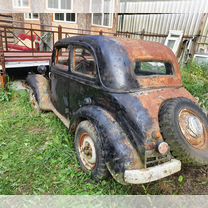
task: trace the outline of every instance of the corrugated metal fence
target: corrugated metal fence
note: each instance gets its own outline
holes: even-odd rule
[[[119,13],[118,22],[118,32],[122,32],[121,35],[133,38],[137,38],[151,41],[155,41],[163,43],[169,32],[169,30],[182,30],[184,34],[184,39],[190,39],[196,36],[196,46],[195,51],[208,53],[208,14],[207,16],[208,8],[208,0],[202,0],[170,1],[138,1],[134,2],[121,0],[120,5],[120,11],[124,13]]]

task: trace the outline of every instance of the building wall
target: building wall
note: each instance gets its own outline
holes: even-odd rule
[[[5,14],[0,14],[0,24],[4,26],[4,25],[8,26],[12,26],[12,23],[8,22],[8,20],[12,21],[12,14],[10,13],[3,13]],[[8,45],[9,43],[13,43],[14,41],[14,39],[12,35],[10,35],[12,34],[8,32],[8,36],[10,36],[7,40]],[[0,27],[0,35],[4,36],[5,32],[4,28],[2,27]],[[3,42],[3,47],[5,47],[5,42]],[[4,41],[4,38],[3,39]]]
[[[47,0],[29,0],[29,8],[15,8],[15,12],[24,12],[43,13],[49,13],[54,12],[54,9],[48,9],[47,6]],[[72,10],[71,10],[67,12],[82,13],[88,13],[92,12],[91,9],[91,0],[72,0]],[[13,9],[14,9],[13,6],[12,0],[0,0],[0,12],[14,12]],[[116,7],[114,11],[111,12],[119,12],[119,7]],[[117,3],[115,4],[118,4],[120,0],[113,0]],[[61,12],[61,10],[57,11],[56,9],[56,12]],[[101,0],[96,0],[99,1]]]
[[[18,27],[23,28],[24,26],[24,14],[22,13],[14,13],[12,14],[13,20],[14,21],[16,22],[13,22],[13,26],[16,27]],[[14,32],[16,36],[17,36],[22,33],[25,33],[24,29],[14,29]]]
[[[77,16],[77,24],[79,29],[87,30],[91,30],[91,14],[89,13],[78,13]]]
[[[5,0],[7,1],[4,0],[0,0],[0,12],[4,13],[8,13],[12,12],[12,0]]]
[[[104,32],[114,33],[116,32],[117,24],[117,15],[114,15],[113,22],[113,26],[111,27],[96,26],[92,25],[92,16],[89,12],[90,10],[91,12],[91,0],[72,0],[72,10],[70,11],[65,10],[60,10],[48,9],[47,6],[47,0],[29,0],[29,7],[27,8],[15,8],[12,2],[14,0],[0,0],[0,11],[4,12],[4,8],[13,13],[13,20],[16,21],[21,21],[21,23],[14,23],[14,25],[18,25],[22,27],[25,26],[30,28],[32,23],[33,24],[33,28],[36,29],[41,29],[40,26],[34,25],[37,24],[48,24],[55,27],[59,26],[59,25],[73,29],[92,30],[101,30]],[[58,13],[63,12],[75,13],[77,14],[76,23],[72,23],[55,21],[54,19],[54,15],[52,14],[51,15],[49,19],[47,17],[49,13],[55,13],[56,12]],[[39,13],[40,17],[45,15],[45,17],[39,20],[25,20],[23,14],[24,13]],[[119,0],[114,0],[114,5],[111,7],[116,11],[117,11],[119,7]],[[23,33],[20,31],[16,33]],[[88,13],[83,13],[87,11],[88,11]],[[65,30],[67,29],[62,29]]]
[[[89,13],[90,11],[90,0],[74,0],[73,5],[73,12],[78,13]]]
[[[103,27],[92,25],[91,26],[91,30],[99,31],[100,30],[105,33],[106,31],[106,35],[112,35],[112,33],[116,33],[117,29],[118,14],[115,14],[114,12],[113,17],[113,23],[112,27]],[[108,33],[110,34],[107,34]]]
[[[103,32],[114,33],[116,32],[117,26],[117,14],[114,14],[113,19],[113,25],[112,27],[108,27],[96,26],[92,25],[92,14],[90,13],[80,13],[76,14],[76,21],[75,23],[71,23],[59,21],[55,21],[54,18],[54,14],[52,13],[40,13],[39,16],[39,20],[25,20],[24,18],[24,14],[22,13],[13,13],[13,20],[19,22],[12,25],[16,26],[30,28],[32,23],[32,29],[36,29],[41,30],[39,29],[51,30],[51,27],[43,26],[41,29],[40,25],[35,25],[37,24],[48,25],[54,27],[53,30],[57,30],[57,28],[60,24],[63,28],[63,32],[68,32],[77,33],[77,29],[79,29],[81,34],[82,33],[90,33],[87,31],[83,31],[85,30],[89,30],[98,31],[102,30]],[[99,34],[98,32],[96,33],[91,33],[94,34]]]

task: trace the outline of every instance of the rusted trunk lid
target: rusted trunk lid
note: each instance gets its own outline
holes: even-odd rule
[[[164,102],[170,99],[180,98],[184,97],[196,102],[196,100],[184,87],[180,87],[178,88],[163,88],[157,89],[145,90],[133,93],[132,94],[135,98],[136,96],[138,100],[147,111],[152,121],[152,127],[146,133],[147,138],[154,138],[157,140],[163,140],[161,133],[160,135],[159,120],[159,113],[162,106]]]

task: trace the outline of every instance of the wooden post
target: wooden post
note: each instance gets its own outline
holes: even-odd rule
[[[4,27],[4,35],[5,41],[6,51],[8,51],[8,45],[7,38],[7,34],[6,27]],[[2,34],[1,33],[1,35],[2,35]]]
[[[145,30],[144,28],[141,32],[140,39],[143,40],[144,38]]]
[[[31,27],[31,43],[32,51],[32,55],[34,55],[34,41],[35,41],[33,37],[33,31]]]
[[[4,54],[3,50],[4,52],[3,48],[3,44],[2,31],[0,34],[0,89],[1,87],[4,88],[6,87],[6,77],[5,62]]]
[[[58,27],[58,40],[61,40],[62,38],[62,26],[60,24]],[[61,56],[62,55],[62,51],[60,50],[59,49],[58,56]],[[58,58],[58,57],[57,56],[57,58]]]
[[[61,40],[62,38],[62,26],[60,24],[58,27],[58,40]]]
[[[52,30],[53,38],[53,46],[55,43],[55,34]]]
[[[99,32],[99,35],[103,35],[103,31],[101,29]]]

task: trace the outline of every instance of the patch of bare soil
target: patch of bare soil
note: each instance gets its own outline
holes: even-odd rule
[[[169,177],[163,179],[158,181],[147,184],[140,186],[132,186],[132,194],[151,194],[156,195],[154,194],[169,195],[175,194],[188,195],[207,195],[208,193],[208,166],[199,167],[193,166],[184,166],[182,170],[178,173]]]
[[[201,167],[191,166],[187,166],[189,167],[184,167],[181,174],[182,175],[184,176],[184,184],[181,185],[180,190],[180,194],[199,194],[197,195],[206,194],[207,196],[208,192],[208,166]]]
[[[32,134],[38,134],[42,133],[46,131],[44,128],[33,127],[29,129],[28,128],[28,132]]]

